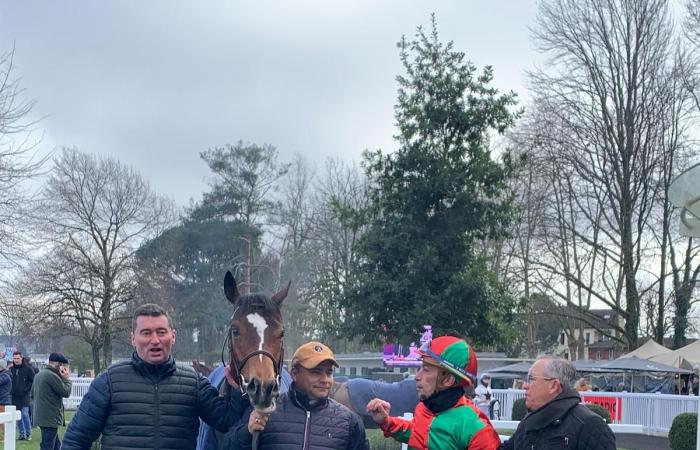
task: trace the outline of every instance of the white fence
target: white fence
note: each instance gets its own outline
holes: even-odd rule
[[[89,386],[93,380],[93,378],[77,377],[71,377],[72,387],[70,397],[63,399],[63,403],[65,408],[71,410],[76,410],[80,404],[83,397],[87,392]]]
[[[21,419],[21,412],[16,410],[15,406],[11,405],[7,405],[5,408],[5,412],[0,413],[0,422],[4,427],[4,450],[15,450],[16,446],[16,437],[17,427],[16,422]]]
[[[691,396],[656,394],[621,393],[613,392],[593,392],[589,391],[581,395],[585,403],[597,403],[606,408],[610,413],[614,423],[632,425],[642,425],[646,433],[667,433],[670,429],[672,422],[676,415],[685,412],[698,412],[699,397]],[[492,398],[498,400],[501,405],[501,419],[510,420],[511,418],[513,404],[516,399],[524,397],[525,390],[492,390]]]

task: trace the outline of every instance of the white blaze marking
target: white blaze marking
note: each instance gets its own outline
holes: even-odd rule
[[[256,330],[260,338],[259,351],[262,351],[264,342],[264,336],[265,330],[268,326],[265,319],[257,313],[249,314],[246,317],[248,320]],[[263,357],[262,353],[258,356],[262,363]]]

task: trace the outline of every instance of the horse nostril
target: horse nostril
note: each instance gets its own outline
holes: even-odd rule
[[[252,396],[257,396],[259,393],[260,388],[259,381],[256,379],[254,377],[248,385],[246,390],[249,395]]]

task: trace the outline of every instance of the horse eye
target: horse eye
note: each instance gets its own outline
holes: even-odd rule
[[[231,329],[231,333],[234,337],[238,337],[240,334],[240,332],[237,327],[232,327]]]
[[[280,333],[280,338],[283,338],[285,334],[285,330],[283,328]]]

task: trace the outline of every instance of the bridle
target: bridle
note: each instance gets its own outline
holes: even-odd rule
[[[239,360],[236,356],[233,350],[234,343],[233,328],[233,324],[230,324],[227,334],[222,346],[221,356],[222,364],[226,365],[224,358],[224,350],[228,344],[231,371],[235,381],[237,382],[241,390],[245,395],[244,385],[247,385],[242,375],[242,371],[249,360],[253,357],[259,355],[265,356],[272,361],[275,372],[275,377],[279,387],[280,385],[280,378],[282,370],[282,366],[284,361],[284,343],[282,339],[280,357],[278,361],[270,352],[263,350],[256,350],[249,353]],[[238,309],[236,308],[231,318],[233,318]]]

